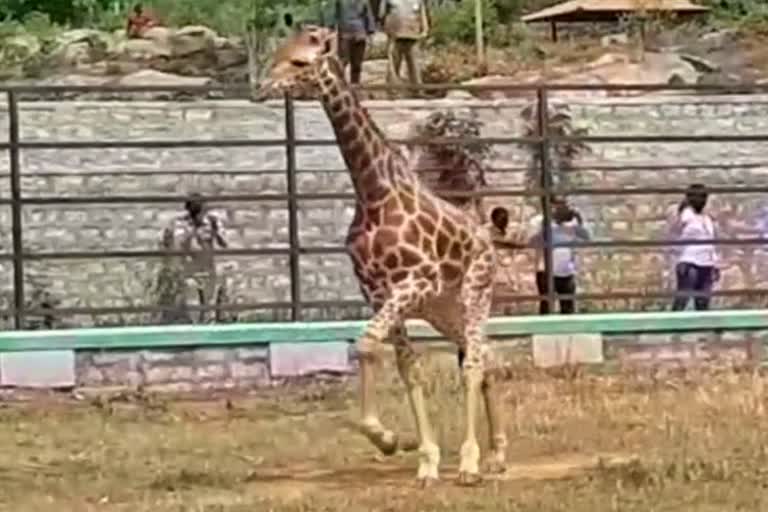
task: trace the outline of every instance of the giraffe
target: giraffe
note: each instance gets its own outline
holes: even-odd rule
[[[388,340],[394,345],[397,370],[403,382],[416,424],[419,458],[416,479],[424,488],[439,479],[440,451],[427,412],[424,394],[425,376],[422,363],[406,333],[405,320],[420,317],[457,344],[462,360],[461,369],[465,400],[465,436],[460,448],[458,482],[469,486],[481,480],[479,446],[476,433],[477,410],[482,396],[489,425],[490,451],[486,459],[486,472],[505,471],[507,439],[504,419],[499,402],[500,367],[496,364],[483,330],[489,316],[496,259],[492,233],[507,230],[508,215],[496,210],[491,216],[493,224],[477,222],[459,208],[436,196],[412,169],[405,152],[388,142],[347,82],[337,56],[336,33],[332,29],[304,25],[275,51],[272,67],[257,96],[263,98],[278,91],[317,95],[330,121],[351,178],[356,198],[355,212],[345,243],[363,295],[375,312],[356,344],[360,365],[361,432],[386,456],[408,448],[402,438],[380,422],[375,392],[375,373],[379,349]]]

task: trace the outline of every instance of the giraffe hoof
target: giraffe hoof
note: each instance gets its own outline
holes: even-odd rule
[[[483,469],[484,473],[491,474],[502,474],[506,472],[507,468],[505,462],[495,459],[489,459],[483,462]]]
[[[408,438],[404,439],[400,439],[398,443],[398,449],[404,452],[409,452],[418,450],[420,446],[420,442],[414,438]]]
[[[398,434],[388,431],[380,435],[371,437],[370,439],[383,455],[388,456],[394,455],[398,451],[399,445]]]
[[[432,477],[417,478],[417,486],[421,489],[428,489],[432,487],[438,483],[438,478]]]
[[[478,473],[472,473],[464,471],[459,472],[457,481],[459,485],[464,486],[476,486],[482,483],[482,476]]]

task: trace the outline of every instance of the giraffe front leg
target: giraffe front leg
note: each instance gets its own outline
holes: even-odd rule
[[[375,394],[375,381],[376,367],[379,357],[378,353],[384,340],[388,337],[394,326],[401,322],[400,318],[403,307],[396,299],[390,299],[379,308],[359,340],[356,347],[360,365],[360,391],[362,419],[360,426],[362,432],[384,455],[393,455],[398,450],[398,436],[393,432],[385,428],[380,420]]]
[[[474,484],[480,481],[480,452],[476,434],[477,410],[486,371],[486,358],[488,348],[485,344],[485,325],[490,312],[492,294],[494,254],[489,252],[475,260],[465,274],[460,297],[463,310],[464,330],[464,358],[462,368],[462,374],[465,393],[466,421],[466,435],[460,451],[459,483],[466,485]]]
[[[416,423],[419,440],[419,445],[418,449],[420,457],[417,478],[422,486],[426,487],[439,479],[440,449],[436,441],[428,418],[423,389],[425,381],[424,371],[420,356],[414,349],[405,332],[405,328],[401,326],[396,330],[394,337],[398,371],[405,385],[408,397]]]

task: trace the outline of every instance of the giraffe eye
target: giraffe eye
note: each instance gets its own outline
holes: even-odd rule
[[[309,62],[302,60],[295,59],[290,61],[293,66],[301,68],[309,66]]]

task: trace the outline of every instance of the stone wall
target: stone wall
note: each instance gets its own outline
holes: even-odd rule
[[[285,148],[277,146],[260,148],[137,149],[31,149],[22,151],[23,193],[28,197],[51,197],[180,194],[196,190],[207,194],[278,193],[285,192]],[[234,139],[279,139],[285,136],[282,103],[256,104],[237,101],[203,101],[195,102],[22,102],[21,135],[24,141]],[[768,167],[764,143],[659,143],[597,144],[579,162],[571,182],[584,187],[681,186],[699,180],[711,185],[765,184]],[[588,126],[592,135],[758,134],[768,128],[768,96],[686,96],[650,95],[638,97],[569,98],[575,124]],[[25,250],[34,251],[156,249],[160,230],[180,209],[180,204],[25,206],[23,213]],[[139,305],[147,301],[146,287],[157,269],[157,261],[101,260],[27,261],[25,277],[28,291],[47,290],[63,307]],[[579,250],[580,265],[586,271],[579,279],[581,292],[656,290],[671,285],[668,259],[662,251],[642,249]],[[597,239],[661,238],[667,213],[680,199],[676,196],[624,196],[573,197]],[[411,123],[437,108],[473,109],[485,124],[485,136],[520,136],[522,126],[519,116],[523,101],[447,100],[369,101],[373,117],[390,137],[403,137]],[[223,203],[216,205],[225,217],[232,247],[288,247],[286,204],[274,203]],[[231,257],[222,262],[238,303],[290,300],[287,256],[262,257]],[[301,256],[301,288],[303,300],[356,300],[361,297],[345,255]],[[340,245],[353,212],[350,201],[316,200],[301,202],[299,216],[300,242],[308,246]],[[352,191],[336,146],[316,146],[297,148],[298,186],[301,193]],[[745,246],[725,248],[722,289],[765,286],[768,274],[768,254]],[[522,187],[529,158],[523,147],[499,145],[492,165],[509,170],[488,176],[493,187]],[[726,219],[752,220],[764,202],[759,193],[713,197],[713,208],[726,235],[730,234]],[[296,109],[297,137],[330,140],[333,134],[321,108],[314,102],[300,102]],[[582,310],[613,309],[657,309],[666,306],[668,300],[646,299],[626,301],[592,301],[581,305]],[[523,253],[514,256],[513,280],[517,291],[533,293],[531,255]],[[145,316],[110,315],[101,317],[79,316],[65,319],[71,325],[147,322]],[[514,198],[505,200],[515,219],[526,220],[536,213],[534,205]],[[11,250],[9,207],[0,207],[0,244],[4,253]],[[308,312],[314,318],[358,317],[365,312],[358,308]],[[0,290],[6,298],[11,293],[11,264],[0,263]],[[287,313],[262,311],[244,312],[242,319],[285,319]],[[717,298],[717,306],[754,304],[754,299]],[[7,112],[0,106],[0,140],[7,139]],[[501,307],[507,311],[533,311],[534,304]],[[0,179],[0,197],[9,197],[9,179]],[[8,168],[8,154],[0,151],[0,171]],[[646,164],[666,164],[665,170],[644,170]],[[620,166],[618,170],[603,170],[604,166]]]
[[[140,388],[150,391],[187,392],[213,390],[266,388],[295,383],[355,379],[358,360],[351,340],[341,340],[337,343],[262,344],[234,346],[176,348],[138,350],[70,350],[0,353],[0,397],[5,389]],[[527,336],[509,337],[495,340],[494,347],[503,364],[517,367],[525,359],[540,367],[560,366],[565,363],[585,363],[591,366],[601,365],[602,371],[644,368],[670,369],[696,366],[727,367],[763,364],[766,331],[716,333],[589,335],[568,341],[564,335],[531,337]],[[455,347],[444,343],[421,343],[429,359],[447,372],[457,371]],[[381,354],[387,367],[395,361],[392,347],[387,345]],[[398,380],[394,368],[381,374],[384,378]]]

